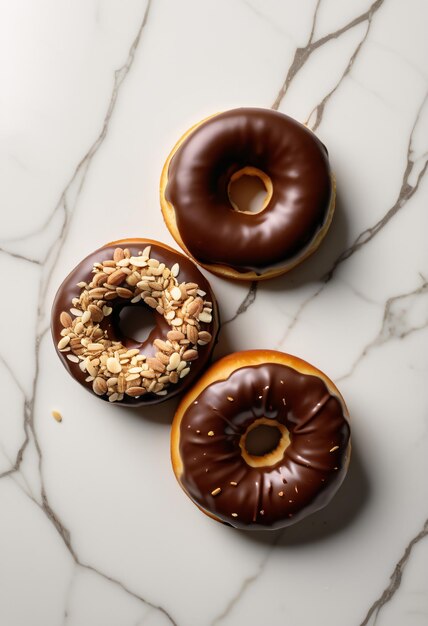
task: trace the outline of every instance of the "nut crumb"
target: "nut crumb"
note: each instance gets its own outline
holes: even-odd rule
[[[213,432],[212,430],[208,432],[208,436],[210,436],[210,437],[214,436],[214,430]]]
[[[52,410],[51,414],[57,422],[62,422],[62,416],[60,412],[56,410]]]

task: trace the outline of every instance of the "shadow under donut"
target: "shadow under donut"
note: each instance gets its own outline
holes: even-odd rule
[[[325,280],[338,258],[348,246],[349,233],[346,207],[339,192],[336,198],[336,207],[332,222],[328,231],[324,239],[317,250],[309,257],[289,272],[277,278],[270,280],[261,282],[258,287],[265,291],[284,291],[294,289],[312,282],[319,282]]]
[[[344,481],[337,493],[326,507],[292,526],[283,529],[271,531],[254,531],[236,530],[244,540],[274,545],[281,548],[288,549],[301,545],[319,542],[330,538],[349,528],[359,518],[370,499],[370,482],[354,440],[352,440],[352,449],[349,469]]]

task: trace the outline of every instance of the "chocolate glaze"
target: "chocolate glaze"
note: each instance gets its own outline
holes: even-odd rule
[[[191,363],[189,374],[177,383],[169,385],[167,395],[161,397],[148,393],[138,399],[125,395],[123,401],[113,403],[116,405],[139,406],[159,403],[180,393],[191,385],[207,365],[216,341],[219,325],[218,309],[215,297],[208,282],[193,262],[183,255],[159,243],[137,239],[130,239],[125,241],[115,242],[97,250],[82,260],[65,279],[59,288],[52,307],[51,332],[57,353],[70,375],[92,393],[92,383],[84,381],[88,374],[81,371],[78,364],[70,362],[66,357],[66,353],[61,353],[57,348],[62,328],[59,317],[62,311],[69,311],[72,306],[72,298],[79,297],[81,289],[76,284],[82,281],[89,282],[92,276],[92,269],[95,262],[102,262],[113,257],[114,250],[118,247],[128,248],[134,257],[149,244],[152,248],[151,255],[170,268],[178,261],[181,271],[176,279],[180,282],[193,282],[206,292],[206,299],[213,302],[212,322],[208,324],[201,324],[201,329],[210,331],[212,338],[211,343],[198,347],[199,358]],[[166,334],[171,328],[162,316],[158,314],[142,302],[132,305],[146,307],[153,313],[154,328],[142,343],[121,335],[118,324],[120,309],[131,304],[128,300],[117,298],[107,303],[114,309],[111,315],[103,319],[100,326],[107,331],[110,338],[122,342],[128,349],[135,348],[147,356],[154,356],[157,351],[152,342],[157,338],[165,340]],[[108,402],[107,396],[96,396],[102,399]]]
[[[227,380],[215,382],[204,389],[184,414],[180,427],[180,454],[184,469],[180,479],[183,487],[199,506],[232,526],[244,529],[280,528],[290,525],[327,504],[343,481],[348,466],[350,430],[341,402],[329,392],[323,380],[315,376],[302,374],[289,367],[277,364],[267,363],[263,365],[236,369]],[[282,460],[275,465],[255,468],[248,465],[242,456],[239,444],[240,439],[252,422],[262,416],[285,425],[290,434],[290,445],[286,448]],[[210,495],[218,486],[222,490],[217,496]],[[239,483],[235,487],[230,482]]]
[[[332,196],[332,183],[327,150],[311,131],[290,117],[269,109],[241,108],[216,115],[197,127],[184,141],[171,159],[165,196],[174,207],[177,226],[184,244],[192,255],[201,262],[228,265],[239,271],[254,271],[259,274],[296,256],[308,247],[326,220]],[[232,175],[246,166],[253,166],[266,173],[273,182],[273,195],[265,210],[257,214],[247,214],[234,210],[228,197],[228,184]]]

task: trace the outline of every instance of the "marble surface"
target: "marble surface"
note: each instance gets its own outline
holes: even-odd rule
[[[427,181],[428,135],[427,3],[422,1],[256,0],[179,1],[20,0],[0,3],[1,114],[0,253],[2,284],[7,297],[0,313],[0,364],[3,403],[0,424],[0,625],[4,626],[238,626],[244,625],[419,626],[428,623],[428,501],[427,408],[428,334]],[[163,161],[173,143],[188,126],[213,112],[241,105],[272,107],[308,123],[328,146],[338,183],[338,210],[329,234],[317,254],[286,277],[256,287],[212,278],[224,321],[216,356],[244,348],[278,348],[297,354],[325,370],[342,389],[352,416],[354,450],[349,475],[330,507],[280,534],[251,534],[222,527],[199,513],[177,486],[169,463],[169,426],[175,403],[136,412],[105,405],[73,383],[57,360],[48,329],[51,301],[62,278],[82,257],[105,242],[129,235],[150,237],[173,243],[159,213],[158,182]],[[63,422],[53,420],[52,409],[61,411]]]

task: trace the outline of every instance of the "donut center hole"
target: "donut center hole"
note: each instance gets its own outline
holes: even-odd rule
[[[234,173],[229,182],[228,189],[228,194],[230,202],[235,210],[242,213],[255,214],[262,212],[266,207],[269,202],[272,195],[272,183],[269,177],[264,173],[256,168],[251,167],[247,167]]]
[[[253,456],[263,456],[274,451],[277,447],[282,436],[282,433],[276,425],[268,426],[270,425],[261,424],[249,431],[246,437],[245,444],[246,451]]]
[[[290,443],[290,435],[288,429],[281,423],[265,417],[255,420],[241,437],[239,444],[241,449],[241,455],[248,465],[254,467],[273,466],[282,460],[285,452]]]
[[[125,337],[139,343],[144,342],[149,336],[151,332],[155,327],[153,314],[154,313],[144,306],[124,306],[120,311],[118,315],[118,327],[121,334]]]

